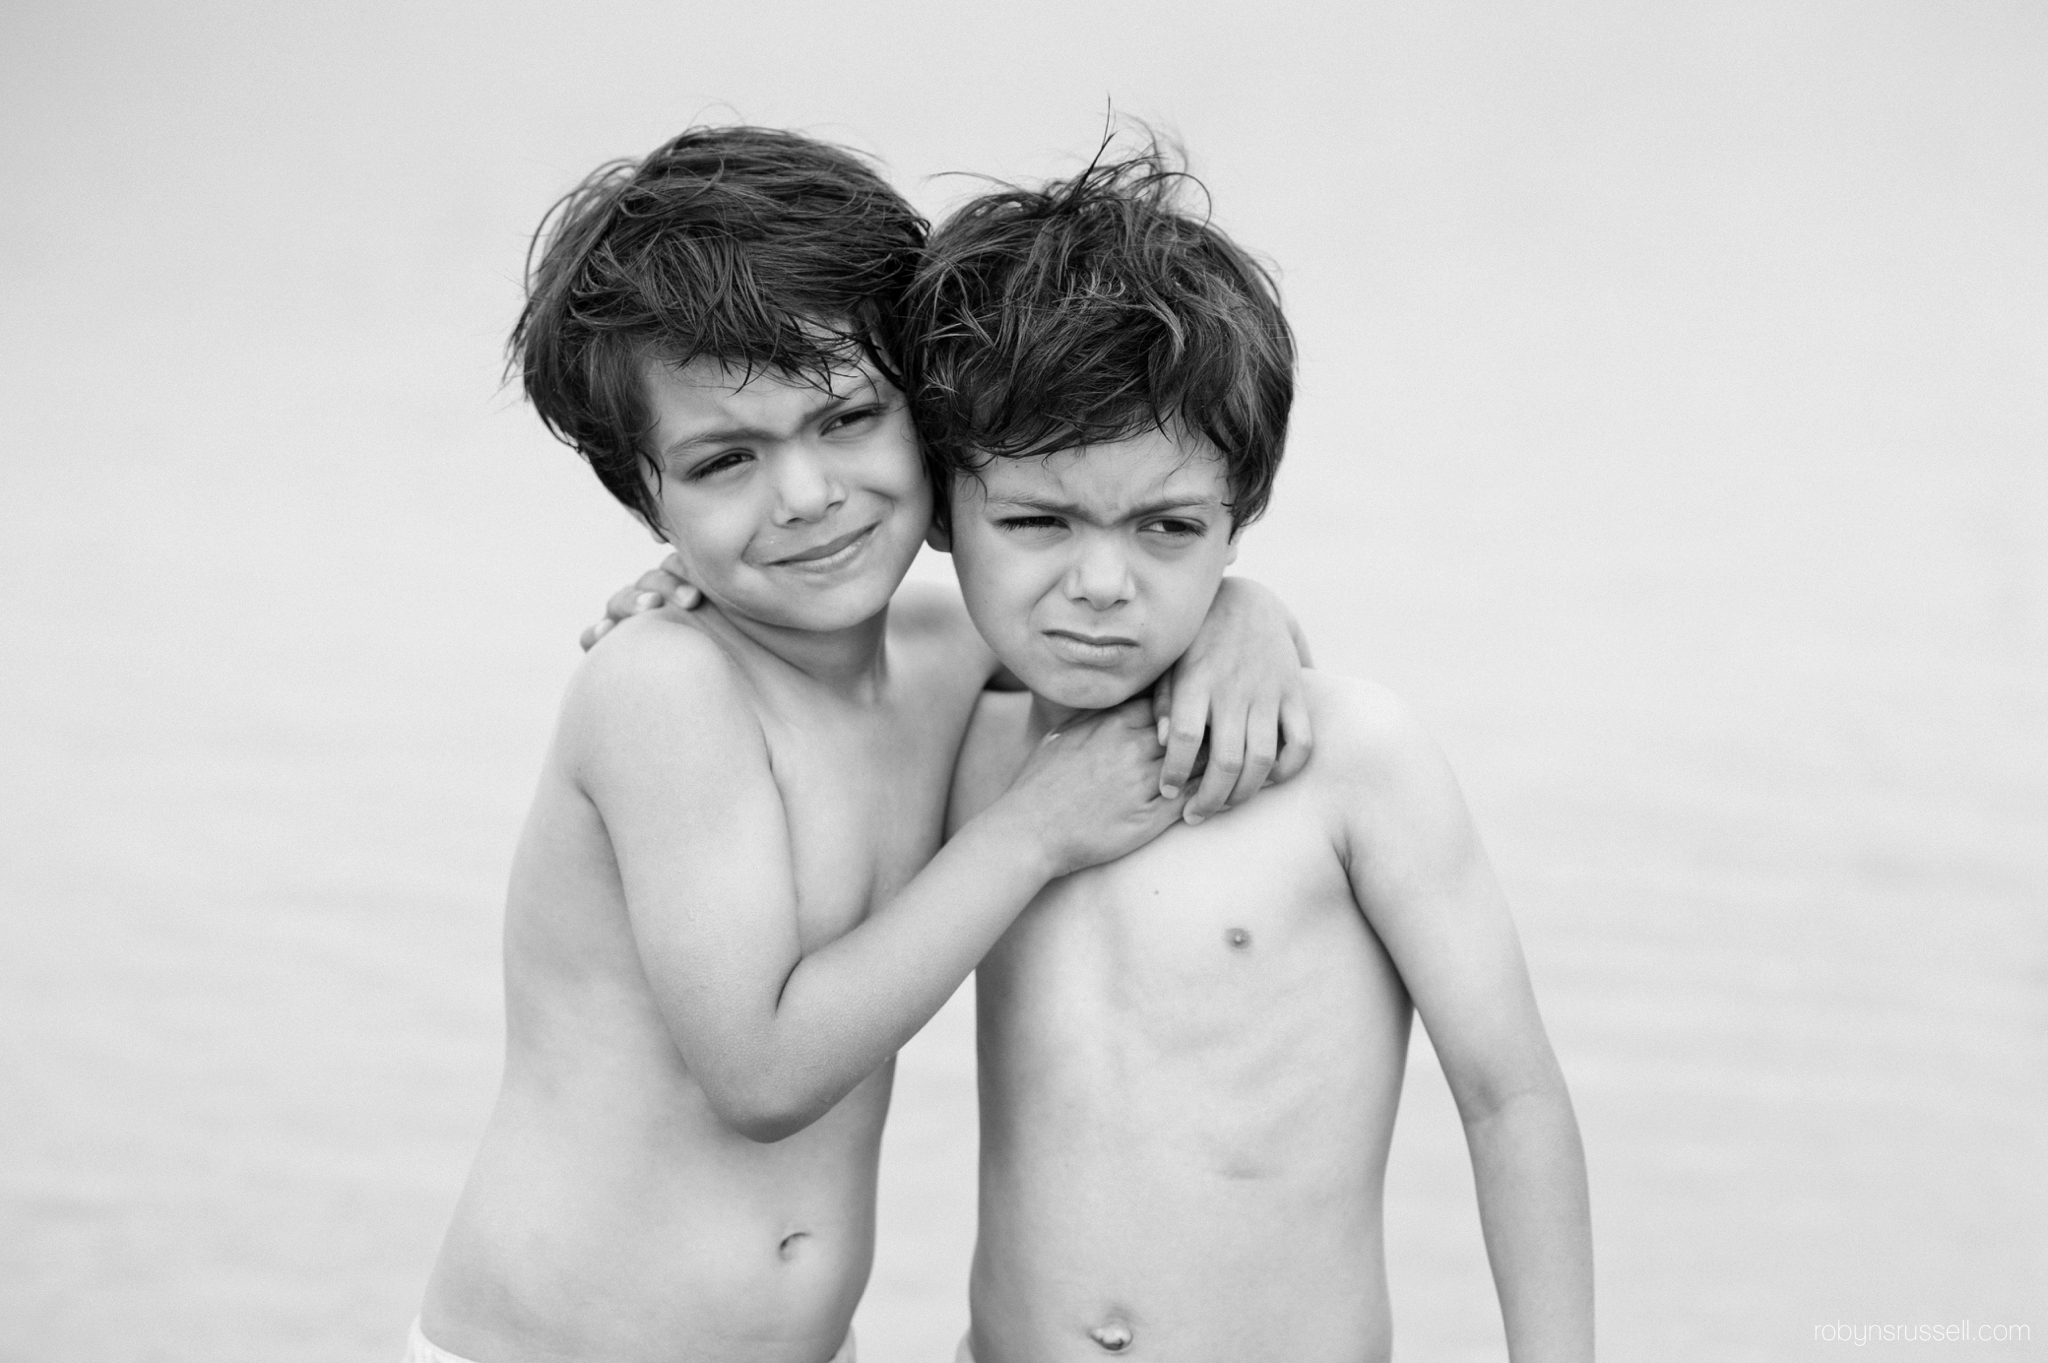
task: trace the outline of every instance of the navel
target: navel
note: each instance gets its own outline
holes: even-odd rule
[[[1089,1337],[1108,1353],[1120,1353],[1129,1347],[1134,1338],[1133,1332],[1124,1321],[1113,1320],[1090,1330]]]
[[[793,1259],[799,1247],[799,1242],[810,1237],[808,1232],[794,1232],[783,1238],[780,1242],[778,1248],[779,1257],[785,1261]]]

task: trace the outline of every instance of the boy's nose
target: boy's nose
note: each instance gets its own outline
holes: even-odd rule
[[[778,521],[786,523],[821,519],[845,500],[844,489],[824,460],[808,449],[792,448],[777,452],[773,465]]]
[[[1068,570],[1064,587],[1070,599],[1081,601],[1098,610],[1107,609],[1130,600],[1134,593],[1134,585],[1126,556],[1116,544],[1098,541],[1083,544]]]

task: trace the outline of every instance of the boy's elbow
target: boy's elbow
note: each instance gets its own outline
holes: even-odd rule
[[[1526,1071],[1472,1076],[1453,1083],[1453,1095],[1464,1123],[1469,1126],[1488,1124],[1512,1115],[1571,1113],[1571,1101],[1562,1074],[1553,1063]]]
[[[727,1124],[751,1141],[760,1144],[775,1144],[795,1134],[809,1124],[809,1119],[781,1113],[749,1113],[735,1115],[727,1119]]]
[[[788,1138],[815,1122],[830,1105],[819,1105],[809,1096],[790,1085],[757,1079],[751,1082],[726,1085],[718,1092],[706,1090],[714,1110],[725,1124],[749,1140],[760,1144],[772,1144]]]
[[[728,1120],[728,1124],[749,1140],[761,1144],[774,1144],[794,1135],[815,1121],[817,1113],[794,1111],[787,1108],[764,1107],[734,1113]]]

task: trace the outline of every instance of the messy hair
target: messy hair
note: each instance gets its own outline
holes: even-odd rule
[[[951,479],[997,458],[1028,458],[1175,428],[1206,439],[1225,462],[1233,524],[1242,528],[1265,510],[1282,453],[1293,392],[1294,345],[1271,272],[1182,200],[1194,183],[1175,153],[1153,141],[1133,156],[1097,160],[1078,175],[1034,188],[1003,185],[970,201],[934,231],[904,309],[912,404],[944,516]]]
[[[652,426],[640,375],[649,360],[680,367],[700,357],[728,362],[746,375],[773,370],[830,389],[832,372],[865,359],[899,387],[897,316],[924,244],[926,223],[861,156],[843,148],[790,132],[746,125],[688,130],[643,159],[604,164],[549,210],[528,251],[525,306],[510,337],[508,362],[548,429],[584,457],[610,492],[649,524],[658,523],[657,466],[644,440]]]

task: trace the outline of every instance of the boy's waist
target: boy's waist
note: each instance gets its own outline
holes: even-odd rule
[[[1098,1363],[1109,1355],[1187,1363],[1240,1363],[1246,1359],[1330,1360],[1348,1363],[1387,1358],[1391,1334],[1378,1211],[1322,1212],[1305,1221],[1190,1204],[1130,1215],[1074,1216],[1064,1202],[1012,1219],[985,1202],[970,1291],[977,1363]]]
[[[549,1341],[565,1356],[617,1358],[662,1358],[708,1356],[721,1340],[740,1337],[801,1339],[843,1334],[868,1273],[873,1249],[873,1179],[807,1181],[796,1167],[739,1178],[702,1169],[644,1179],[622,1170],[614,1177],[494,1156],[487,1141],[452,1222],[431,1285],[425,1313],[430,1337],[455,1352],[486,1359],[497,1355],[469,1347],[480,1340]]]

